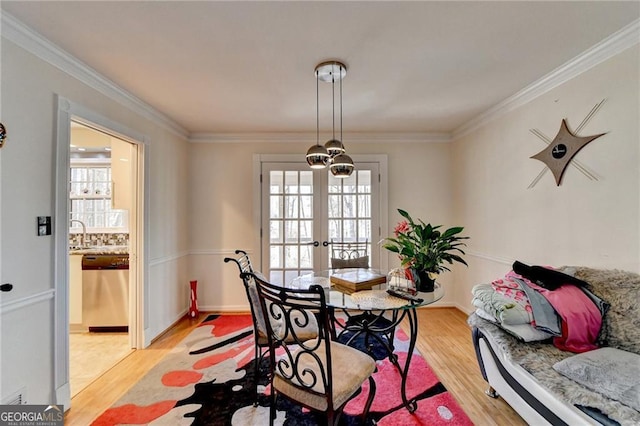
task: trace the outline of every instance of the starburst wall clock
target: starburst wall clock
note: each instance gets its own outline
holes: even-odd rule
[[[560,128],[554,139],[550,140],[539,131],[535,129],[530,130],[549,145],[538,153],[530,157],[543,162],[552,173],[555,179],[557,186],[560,186],[564,174],[569,164],[573,164],[583,173],[588,177],[593,179],[592,175],[583,166],[572,161],[577,153],[589,143],[607,133],[603,133],[589,136],[578,136],[577,134],[580,130],[596,112],[604,102],[604,100],[593,108],[589,114],[578,127],[575,133],[570,131],[566,119],[562,120]],[[529,188],[533,187],[546,171],[546,167],[532,183]]]

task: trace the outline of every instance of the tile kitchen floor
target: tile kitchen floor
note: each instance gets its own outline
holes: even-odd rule
[[[70,381],[71,397],[73,397],[88,385],[132,352],[129,343],[129,337],[127,333],[70,333]]]

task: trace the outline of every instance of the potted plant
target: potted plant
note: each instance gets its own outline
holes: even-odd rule
[[[458,235],[463,231],[464,227],[453,227],[441,232],[441,225],[426,224],[421,220],[414,221],[406,211],[398,208],[398,212],[407,220],[402,220],[394,229],[395,236],[384,239],[383,248],[398,254],[400,258],[402,266],[411,273],[411,278],[415,283],[418,291],[433,291],[435,280],[440,272],[451,270],[446,266],[457,262],[468,265],[460,255],[466,254],[460,247],[467,245],[461,241],[469,238]]]

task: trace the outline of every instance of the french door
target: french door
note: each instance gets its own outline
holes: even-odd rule
[[[262,162],[261,167],[261,232],[262,270],[273,284],[286,284],[302,273],[327,269],[330,265],[331,241],[367,242],[371,267],[378,267],[379,249],[377,243],[380,238],[380,207],[379,162],[356,163],[356,169],[349,178],[336,178],[327,170],[312,171],[306,163],[274,162]]]

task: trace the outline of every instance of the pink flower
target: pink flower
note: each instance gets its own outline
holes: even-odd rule
[[[405,220],[398,223],[394,229],[394,233],[396,237],[400,234],[404,234],[410,231],[409,223]]]

